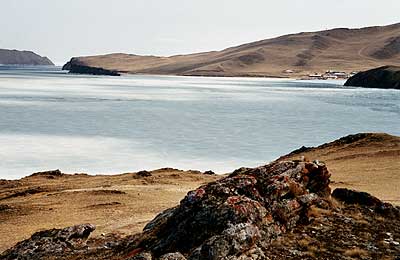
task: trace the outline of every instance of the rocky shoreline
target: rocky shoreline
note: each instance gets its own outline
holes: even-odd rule
[[[362,72],[360,72],[350,78],[346,81],[345,86],[353,86],[369,88],[392,89],[400,89],[400,66],[383,66],[381,67]]]
[[[73,58],[61,68],[63,69],[61,70],[67,70],[70,72],[68,73],[76,74],[97,75],[114,76],[118,76],[122,75],[118,72],[113,70],[109,70],[97,67],[93,67],[81,64],[74,58]]]

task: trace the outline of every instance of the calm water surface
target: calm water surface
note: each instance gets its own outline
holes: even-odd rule
[[[317,82],[263,79],[175,77],[167,76],[133,76],[111,77],[69,75],[57,69],[43,68],[26,68],[20,69],[0,67],[0,178],[18,178],[38,171],[58,168],[65,172],[86,172],[94,174],[131,172],[136,170],[170,167],[185,169],[213,170],[217,172],[228,172],[242,166],[256,166],[270,161],[303,145],[314,146],[350,134],[361,132],[385,132],[400,136],[400,91],[353,88],[342,87],[342,82]]]

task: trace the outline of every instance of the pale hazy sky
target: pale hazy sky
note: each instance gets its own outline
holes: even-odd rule
[[[337,27],[359,27],[390,24],[400,22],[400,0],[248,0],[103,0],[2,0],[0,6],[0,48],[33,50],[41,55],[47,56],[55,62],[61,63],[73,56],[100,54],[115,52],[123,52],[139,54],[168,55],[221,49],[239,44],[295,32],[318,30]]]

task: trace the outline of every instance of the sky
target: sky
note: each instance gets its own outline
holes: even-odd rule
[[[164,55],[164,56],[222,49],[240,44],[291,33],[329,29],[339,27],[357,28],[368,26],[393,24],[400,22],[400,0],[394,0],[278,0],[116,0],[70,0],[66,1],[56,0],[3,0],[0,6],[0,48],[26,50],[32,50],[43,56],[47,56],[55,63],[62,64],[74,56],[92,55],[119,52],[147,55]]]

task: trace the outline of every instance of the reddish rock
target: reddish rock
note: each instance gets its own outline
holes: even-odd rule
[[[300,222],[307,218],[306,211],[312,205],[328,208],[330,195],[329,180],[330,175],[325,165],[317,162],[299,162],[278,162],[252,169],[240,169],[224,179],[210,183],[188,193],[178,207],[163,212],[147,225],[144,230],[143,239],[140,243],[140,247],[144,248],[157,257],[169,252],[179,252],[188,256],[188,259],[217,259],[241,255],[246,256],[250,251],[257,252],[258,257],[262,258],[262,252],[258,247],[259,243],[272,240],[296,226]]]

